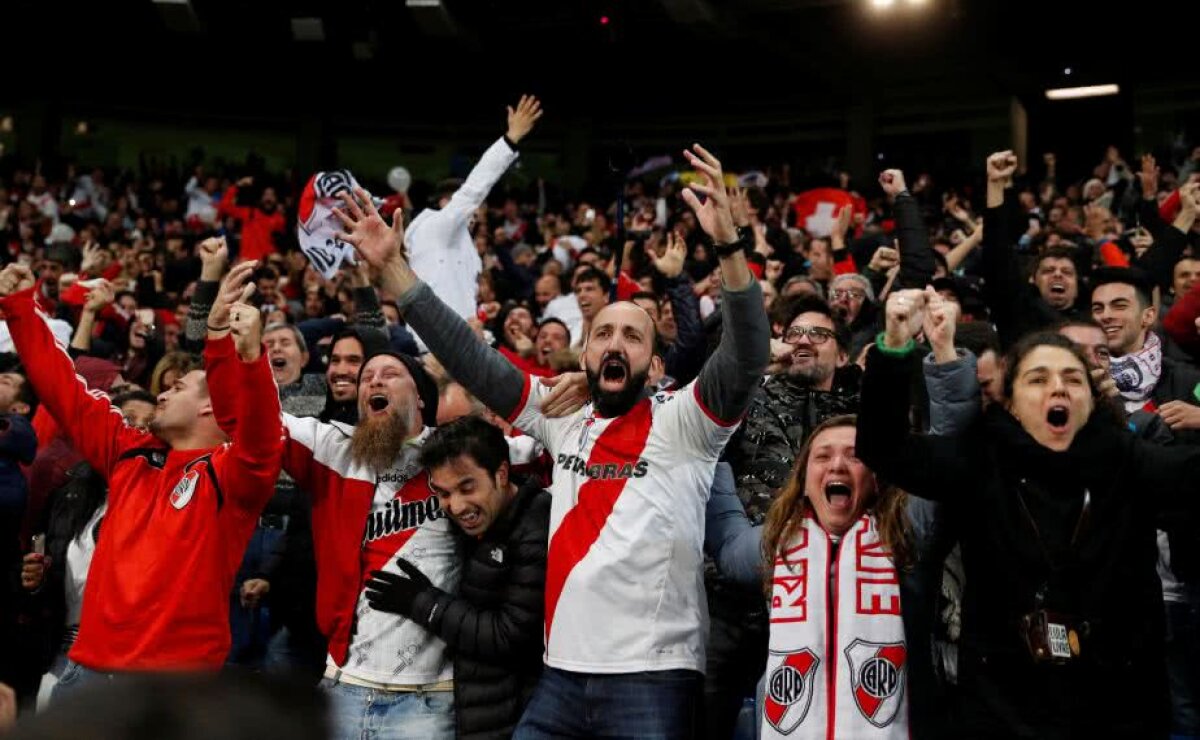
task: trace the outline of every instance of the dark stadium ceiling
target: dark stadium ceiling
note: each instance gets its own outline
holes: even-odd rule
[[[2,13],[9,33],[8,59],[34,58],[64,74],[15,75],[9,93],[86,101],[175,102],[186,89],[195,104],[272,108],[284,101],[325,101],[333,106],[364,107],[382,92],[390,115],[418,115],[420,103],[462,111],[527,88],[572,106],[587,104],[599,115],[611,108],[644,111],[749,105],[840,107],[876,99],[958,95],[965,91],[1034,95],[1071,67],[1076,80],[1134,83],[1155,79],[1196,80],[1194,58],[1183,64],[1186,44],[1167,38],[1174,9],[1190,3],[1143,2],[1111,12],[1094,3],[1009,0],[894,0],[894,7],[880,11],[868,0],[312,0],[122,0],[116,3],[6,0]]]

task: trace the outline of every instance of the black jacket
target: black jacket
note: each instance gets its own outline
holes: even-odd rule
[[[907,376],[916,365],[908,358],[893,358],[871,349],[863,382],[857,441],[857,454],[876,474],[921,497],[958,502],[964,512],[959,535],[968,582],[964,595],[959,677],[965,737],[1163,737],[1168,729],[1169,710],[1165,668],[1161,586],[1156,571],[1156,530],[1163,521],[1200,505],[1200,448],[1160,446],[1138,440],[1119,424],[1096,411],[1065,452],[1053,452],[1035,442],[1006,410],[992,406],[968,433],[956,438],[915,435],[908,432]],[[1072,665],[1034,664],[1020,636],[1019,618],[1037,608],[1035,594],[1044,589],[1046,610],[1074,616],[1084,624],[1081,655]],[[1085,494],[1091,500],[1085,516],[1081,515]]]
[[[453,595],[433,588],[417,596],[413,617],[448,644],[454,655],[454,691],[457,738],[510,738],[534,689],[542,669],[544,596],[551,496],[533,480],[522,487],[499,520],[481,538],[469,540],[459,591]],[[432,612],[431,620],[422,617]]]
[[[33,592],[26,592],[26,611],[41,628],[40,637],[42,641],[41,672],[48,670],[54,658],[62,650],[65,628],[66,611],[65,584],[68,546],[75,537],[80,534],[98,508],[105,502],[108,488],[106,480],[85,462],[79,462],[69,470],[67,483],[51,492],[43,520],[39,524],[39,531],[46,534],[45,551],[49,564],[39,588]],[[95,526],[94,537],[98,543],[103,522],[102,518]]]

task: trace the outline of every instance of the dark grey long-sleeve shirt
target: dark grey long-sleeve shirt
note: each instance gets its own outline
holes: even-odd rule
[[[468,325],[442,302],[423,282],[399,298],[398,302],[407,320],[450,374],[494,412],[509,419],[522,401],[525,376],[499,353],[477,338]],[[746,409],[768,362],[769,329],[760,286],[753,280],[746,289],[739,291],[723,290],[722,301],[723,320],[728,328],[718,348],[705,364],[698,378],[700,400],[722,421],[737,421]]]

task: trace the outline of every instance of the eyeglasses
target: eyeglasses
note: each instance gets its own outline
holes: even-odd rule
[[[831,300],[838,300],[844,298],[856,300],[862,300],[866,298],[866,292],[861,289],[831,289],[829,295]]]
[[[810,342],[814,345],[819,345],[823,344],[834,337],[834,331],[820,327],[793,326],[787,329],[783,336],[783,341],[788,344],[797,344],[803,336],[808,336]]]

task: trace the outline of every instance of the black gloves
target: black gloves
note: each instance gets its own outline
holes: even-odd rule
[[[428,622],[436,600],[432,598],[438,592],[428,578],[409,562],[398,557],[395,563],[404,575],[374,570],[366,584],[368,604],[375,610],[406,616],[423,623]]]

